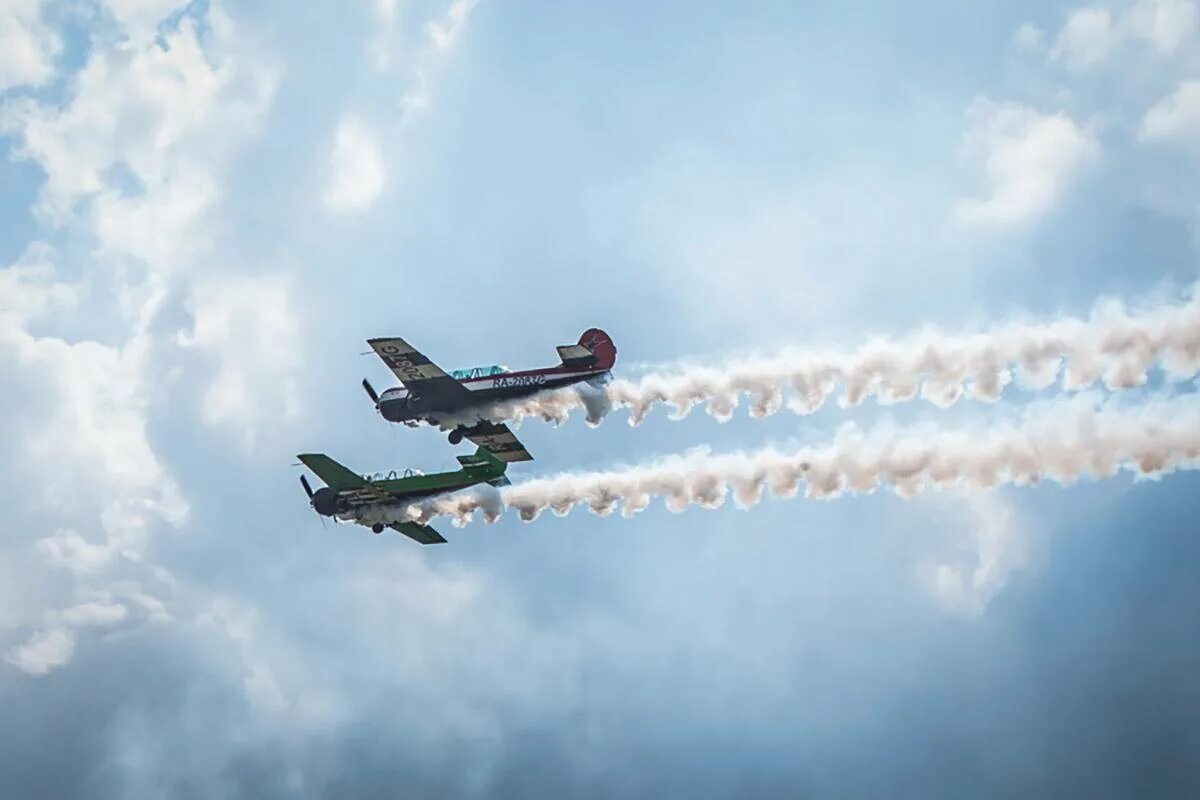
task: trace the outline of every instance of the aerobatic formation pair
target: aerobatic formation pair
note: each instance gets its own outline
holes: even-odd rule
[[[382,476],[361,476],[324,454],[300,454],[298,459],[327,485],[314,491],[305,476],[300,477],[313,509],[322,516],[369,526],[376,535],[388,527],[423,544],[444,543],[445,539],[431,526],[412,520],[408,511],[414,502],[427,500],[478,485],[508,486],[506,473],[509,463],[533,460],[531,455],[507,425],[488,414],[498,402],[519,400],[543,392],[586,382],[598,387],[609,379],[617,351],[610,337],[601,329],[588,329],[575,344],[558,346],[559,365],[516,372],[497,365],[446,372],[401,338],[375,338],[367,342],[402,384],[379,394],[366,378],[362,385],[384,419],[412,427],[428,424],[449,431],[449,443],[457,445],[466,438],[478,447],[471,456],[458,456],[460,470],[426,475],[411,469]]]
[[[559,347],[560,365],[516,373],[497,366],[446,373],[401,339],[372,339],[369,344],[402,383],[380,394],[365,380],[363,386],[384,419],[412,426],[426,424],[448,431],[452,444],[466,439],[478,445],[473,456],[459,456],[462,470],[432,475],[361,477],[321,455],[299,456],[327,485],[314,493],[304,480],[313,508],[321,514],[370,526],[376,533],[388,526],[425,544],[445,541],[428,523],[440,515],[464,525],[477,511],[489,522],[508,508],[530,521],[546,509],[563,516],[581,504],[597,514],[635,514],[659,496],[672,509],[721,506],[730,496],[741,508],[756,504],[763,496],[830,498],[888,488],[904,497],[930,489],[986,489],[1003,484],[1070,483],[1084,477],[1106,478],[1122,470],[1143,478],[1200,466],[1200,405],[1195,378],[1200,371],[1200,295],[1194,287],[1185,297],[1134,310],[1115,300],[1097,304],[1090,316],[1005,324],[983,332],[956,335],[930,331],[891,340],[877,340],[851,351],[789,350],[770,357],[746,357],[715,364],[684,363],[647,373],[634,380],[610,378],[617,352],[609,336],[597,329],[586,331],[577,344]],[[991,403],[1015,389],[1041,394],[1038,400],[958,431],[923,426],[908,430],[886,425],[866,432],[844,424],[829,445],[713,454],[702,448],[615,470],[565,474],[508,485],[507,464],[532,458],[507,425],[533,416],[557,424],[583,409],[592,425],[614,409],[627,409],[630,425],[637,425],[654,406],[666,405],[677,420],[699,405],[722,421],[745,399],[753,418],[770,416],[785,408],[797,414],[814,414],[832,397],[845,408],[872,397],[886,405],[921,400],[943,409],[965,398]]]

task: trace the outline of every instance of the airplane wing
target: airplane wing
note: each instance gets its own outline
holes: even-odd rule
[[[363,505],[374,502],[385,502],[392,499],[390,495],[362,477],[324,454],[299,454],[298,459],[340,496],[346,497],[352,505]]]
[[[471,392],[460,383],[401,338],[373,338],[367,342],[408,390],[414,395],[439,404],[457,405],[469,405],[472,400]]]
[[[330,487],[334,489],[360,487],[368,483],[364,478],[324,454],[299,454],[298,459],[315,474]]]
[[[499,460],[509,463],[534,460],[532,456],[506,424],[484,422],[476,426],[473,433],[466,437],[478,446],[485,449]]]
[[[409,537],[423,545],[443,543],[447,541],[432,527],[409,521],[401,523],[391,523],[389,527]]]

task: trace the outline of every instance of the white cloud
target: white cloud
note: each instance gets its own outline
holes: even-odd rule
[[[111,625],[125,620],[129,613],[127,608],[119,603],[94,601],[76,605],[62,611],[60,617],[64,623],[74,626],[104,626]]]
[[[404,94],[401,99],[401,107],[406,114],[410,112],[419,111],[428,106],[429,101],[428,78],[424,69],[417,69],[413,79],[413,87]]]
[[[401,97],[400,104],[402,118],[410,113],[419,111],[428,106],[430,97],[430,86],[434,83],[442,61],[447,57],[466,25],[474,8],[478,5],[478,0],[453,0],[442,17],[428,22],[422,28],[422,42],[410,64],[410,84]]]
[[[160,570],[147,562],[151,537],[184,521],[189,505],[153,444],[148,428],[152,405],[163,401],[156,388],[172,338],[160,313],[172,297],[185,295],[195,274],[204,274],[213,233],[203,224],[216,207],[222,170],[230,150],[255,131],[272,94],[275,72],[259,59],[248,61],[216,3],[160,28],[159,21],[182,3],[114,3],[113,15],[123,22],[125,37],[92,40],[83,66],[67,85],[64,99],[18,98],[0,108],[0,130],[13,136],[16,154],[37,164],[46,175],[40,194],[38,220],[73,258],[69,272],[59,269],[50,248],[33,242],[19,262],[0,271],[0,379],[13,397],[28,398],[18,409],[24,424],[7,434],[29,490],[20,497],[20,515],[47,525],[34,546],[29,571],[64,568],[70,572],[45,585],[77,588],[57,618],[62,625],[98,625],[124,607],[128,620],[139,623],[172,618],[163,601],[136,587],[148,577],[157,591],[165,586]],[[9,657],[35,671],[47,671],[71,659],[77,634],[55,628],[35,637]],[[159,27],[162,40],[140,39],[131,26]],[[106,585],[101,594],[77,591],[79,585]],[[56,603],[49,589],[44,603]]]
[[[377,14],[382,22],[391,23],[395,21],[397,8],[397,0],[374,0],[374,6]]]
[[[968,113],[970,126],[965,138],[965,149],[968,156],[981,161],[991,189],[989,196],[984,200],[964,199],[957,204],[956,213],[964,221],[987,224],[1011,224],[1027,222],[1049,212],[1069,185],[1098,157],[1100,149],[1096,139],[1064,113],[1043,114],[1028,106],[979,100],[974,103]]]
[[[36,549],[49,564],[66,568],[78,574],[86,574],[98,571],[109,563],[114,549],[109,542],[97,544],[88,541],[76,531],[57,531],[53,536],[39,540],[36,544]]]
[[[277,641],[256,609],[229,597],[218,596],[207,601],[196,618],[195,633],[204,639],[203,651],[214,656],[216,670],[226,673],[231,682],[239,682],[250,708],[265,721],[286,721],[291,725],[303,725],[327,729],[339,720],[342,702],[324,684],[314,681],[309,672],[310,664],[292,652],[291,648]]]
[[[324,200],[327,206],[337,211],[358,211],[369,207],[381,193],[385,180],[385,168],[382,154],[371,129],[361,120],[355,117],[346,117],[340,121],[335,132],[333,148],[330,157],[330,177]]]
[[[53,628],[34,634],[27,642],[11,651],[6,657],[6,661],[31,675],[43,675],[69,662],[75,650],[75,639],[69,632],[61,628]]]
[[[41,21],[41,0],[3,0],[0,4],[0,60],[0,92],[23,85],[39,86],[51,78],[54,71],[54,59],[61,50],[61,39]]]
[[[1082,70],[1095,66],[1106,61],[1120,42],[1121,36],[1117,30],[1111,13],[1107,8],[1085,7],[1072,12],[1057,37],[1051,53],[1052,57],[1063,60],[1072,68]]]
[[[104,0],[104,4],[121,27],[125,35],[136,42],[141,43],[154,36],[158,25],[176,11],[187,5],[187,0]]]
[[[203,668],[241,690],[249,715],[247,724],[287,725],[292,729],[327,730],[344,722],[347,715],[361,709],[354,690],[368,674],[373,690],[400,694],[413,717],[427,720],[411,744],[422,747],[488,728],[498,702],[521,701],[526,709],[558,706],[569,691],[578,659],[579,638],[594,635],[588,618],[577,619],[569,638],[532,621],[505,584],[453,561],[439,564],[410,548],[397,548],[371,556],[349,572],[329,571],[315,577],[304,596],[286,601],[296,619],[283,621],[273,606],[258,607],[242,598],[215,596],[198,601],[192,633],[197,639],[196,648],[207,661]],[[292,623],[324,625],[333,609],[346,648],[337,652],[297,650]],[[487,659],[464,658],[464,653],[477,652],[482,644],[492,656]],[[520,662],[520,670],[504,666]],[[421,598],[438,598],[432,604]]]
[[[140,612],[142,618],[150,622],[159,623],[171,621],[172,617],[165,604],[157,598],[143,591],[139,584],[133,581],[119,581],[111,586],[109,590],[112,595],[122,598],[128,607]],[[159,567],[151,570],[153,576],[159,583],[172,584],[172,580],[167,572]]]
[[[92,203],[92,224],[99,242],[101,255],[118,257],[129,256],[140,259],[154,266],[156,270],[170,271],[186,262],[188,255],[200,252],[207,246],[206,234],[196,223],[220,196],[216,182],[207,170],[189,165],[180,165],[172,174],[163,176],[150,193],[127,196],[112,188],[107,188],[96,195]]]
[[[41,210],[50,221],[62,225],[85,221],[74,215],[79,205],[94,199],[95,229],[102,245],[164,267],[180,259],[183,246],[164,248],[166,239],[179,239],[186,225],[212,202],[211,165],[234,142],[253,130],[273,91],[274,75],[270,70],[250,68],[226,51],[227,45],[210,34],[203,45],[195,22],[185,17],[177,29],[166,34],[161,45],[96,47],[72,83],[70,102],[63,107],[30,102],[14,103],[0,115],[0,127],[17,135],[19,156],[36,162],[47,175],[41,194]]]
[[[383,70],[390,69],[392,62],[392,53],[396,46],[397,0],[375,0],[374,5],[377,22],[375,34],[368,44],[368,53],[372,62],[377,69]]]
[[[422,740],[435,741],[465,727],[478,729],[478,718],[498,698],[520,698],[526,709],[558,703],[571,679],[563,678],[578,661],[580,640],[596,634],[587,615],[577,620],[569,640],[545,629],[523,612],[509,590],[485,574],[454,563],[436,564],[417,551],[397,549],[377,557],[330,593],[346,605],[368,663],[389,663],[405,684],[422,686],[421,696],[409,696],[413,704],[427,704],[428,713],[417,713],[431,723],[421,733]],[[462,654],[478,647],[483,642],[493,657],[483,660],[462,658]],[[519,671],[496,667],[520,661]],[[437,597],[439,602],[431,606],[420,598]],[[394,624],[398,617],[409,621],[404,627]]]
[[[134,353],[90,340],[72,344],[56,338],[34,338],[23,333],[0,331],[0,351],[14,352],[21,368],[19,377],[47,386],[56,403],[44,410],[44,425],[27,431],[27,454],[41,467],[63,473],[73,469],[62,462],[66,461],[80,469],[93,469],[104,475],[107,488],[137,489],[155,486],[162,480],[162,470],[145,437],[143,411],[145,400],[138,359]]]
[[[41,201],[65,232],[96,243],[97,268],[113,267],[115,299],[125,308],[130,329],[110,343],[31,335],[18,324],[0,325],[0,359],[14,354],[27,380],[51,386],[55,402],[43,410],[47,428],[30,433],[30,449],[44,455],[49,469],[62,473],[62,459],[72,459],[71,471],[91,468],[97,471],[84,483],[94,483],[115,498],[123,491],[158,493],[151,507],[168,508],[176,518],[182,501],[166,479],[145,435],[145,413],[151,395],[146,374],[152,354],[147,328],[161,304],[165,289],[152,273],[182,268],[199,211],[216,196],[212,164],[222,149],[222,143],[246,129],[268,99],[271,80],[253,69],[241,70],[233,57],[216,58],[205,51],[193,21],[187,18],[159,44],[95,46],[74,82],[70,100],[64,107],[25,102],[8,111],[4,123],[21,138],[20,155],[35,162],[47,173]],[[18,264],[0,276],[0,286],[28,285],[31,274],[53,289],[42,294],[63,303],[72,289],[52,279],[52,267]],[[149,264],[152,275],[141,281],[123,268],[129,255]],[[120,165],[141,185],[131,191],[110,173]],[[162,6],[125,4],[119,10],[132,13]],[[74,208],[92,199],[92,214],[76,216]],[[212,48],[220,52],[222,42],[213,30],[207,38]],[[87,552],[87,548],[64,545],[64,552]],[[46,263],[45,249],[28,251]]]
[[[41,317],[51,312],[63,312],[77,305],[80,293],[79,286],[56,280],[56,270],[53,263],[53,250],[43,242],[31,242],[18,260],[11,266],[0,269],[0,317],[7,317],[10,323],[14,321],[18,323]]]
[[[103,49],[93,54],[75,80],[72,101],[62,110],[49,105],[20,105],[7,122],[17,129],[23,141],[20,154],[38,163],[48,176],[42,196],[51,210],[62,216],[80,199],[110,187],[106,175],[113,166],[120,164],[148,188],[158,186],[179,163],[174,148],[212,114],[230,77],[228,69],[213,66],[205,56],[190,20],[167,38],[165,48],[153,45],[138,49]]]
[[[185,517],[189,506],[151,446],[146,428],[147,407],[152,396],[145,375],[144,355],[137,343],[123,348],[88,340],[72,343],[54,337],[34,337],[19,328],[0,324],[0,367],[5,369],[6,384],[16,391],[47,399],[16,437],[15,445],[25,476],[37,476],[26,501],[53,520],[75,519],[90,522],[87,538],[75,531],[62,531],[38,544],[39,552],[51,563],[66,566],[78,573],[96,572],[120,558],[136,561],[143,559],[152,526],[159,520],[177,526]]]
[[[1014,35],[1013,40],[1014,45],[1020,50],[1028,52],[1033,52],[1040,51],[1043,47],[1045,35],[1043,31],[1038,27],[1030,23],[1025,23],[1020,25]]]
[[[993,598],[1003,589],[1012,573],[1026,562],[1026,541],[1024,533],[1016,519],[1013,507],[994,491],[963,497],[963,506],[971,515],[965,526],[969,529],[972,546],[967,554],[962,558],[942,561],[931,565],[932,592],[950,610],[972,616],[981,614]]]
[[[1192,80],[1181,83],[1170,95],[1163,98],[1147,111],[1142,120],[1139,131],[1139,138],[1145,141],[1172,141],[1195,144],[1200,142],[1200,80]]]
[[[1197,30],[1197,5],[1195,0],[1141,0],[1131,7],[1123,19],[1123,24],[1129,35],[1146,43],[1157,55],[1170,57],[1177,54],[1195,37]]]
[[[297,392],[294,377],[299,365],[299,327],[291,307],[291,285],[288,276],[274,275],[254,277],[227,274],[213,277],[197,286],[191,299],[194,323],[192,329],[179,337],[180,344],[211,356],[217,364],[217,371],[204,396],[203,415],[206,422],[216,426],[230,426],[240,430],[247,447],[253,446],[258,430],[269,423],[292,421],[298,414]]]
[[[146,479],[153,480],[158,477],[158,464],[144,442],[139,404],[129,393],[138,391],[138,382],[128,382],[131,365],[117,349],[89,341],[72,345],[58,339],[35,339],[22,333],[0,332],[13,336],[0,338],[0,346],[15,358],[16,374],[8,373],[10,385],[21,386],[32,392],[43,391],[55,401],[43,410],[44,425],[26,432],[26,457],[34,459],[33,467],[51,469],[64,459],[70,459],[77,467],[96,468],[115,484],[130,487]]]
[[[445,15],[441,19],[432,21],[425,25],[424,30],[426,37],[437,50],[446,50],[453,46],[469,18],[471,13],[478,4],[479,0],[452,0]]]
[[[1100,6],[1087,6],[1076,9],[1069,16],[1057,36],[1050,57],[1061,61],[1075,71],[1085,71],[1113,61],[1116,54],[1126,45],[1141,44],[1157,57],[1170,58],[1181,54],[1195,38],[1198,26],[1197,0],[1139,0],[1116,11]]]

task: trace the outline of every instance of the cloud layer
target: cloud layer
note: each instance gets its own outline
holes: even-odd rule
[[[0,791],[5,797],[341,796],[1195,796],[1197,648],[1188,609],[1200,604],[1194,514],[1194,297],[1159,293],[1155,302],[1099,304],[1093,314],[1022,317],[1012,309],[1087,309],[1097,296],[1126,298],[1195,281],[1196,166],[1188,87],[1198,79],[1193,1],[1161,0],[1054,6],[992,2],[964,15],[957,4],[674,9],[616,4],[333,3],[37,2],[0,2],[0,354],[5,472],[0,478]],[[441,469],[449,458],[444,435],[386,427],[364,403],[356,341],[408,330],[454,366],[500,355],[528,364],[586,319],[617,334],[626,363],[605,391],[557,394],[511,413],[552,418],[624,408],[641,427],[524,426],[536,463],[513,469],[511,493],[479,497],[475,517],[510,507],[491,525],[469,525],[437,549],[316,520],[296,484],[292,453],[319,448],[352,462]],[[1013,320],[988,329],[948,330],[963,319]]]

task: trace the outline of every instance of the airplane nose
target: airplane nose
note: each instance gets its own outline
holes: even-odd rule
[[[402,422],[405,418],[405,413],[408,407],[409,401],[407,397],[401,396],[388,397],[384,395],[377,407],[381,415],[390,422]]]
[[[313,494],[311,502],[313,509],[319,514],[323,516],[332,516],[336,513],[338,504],[336,493],[328,487],[322,487]]]

